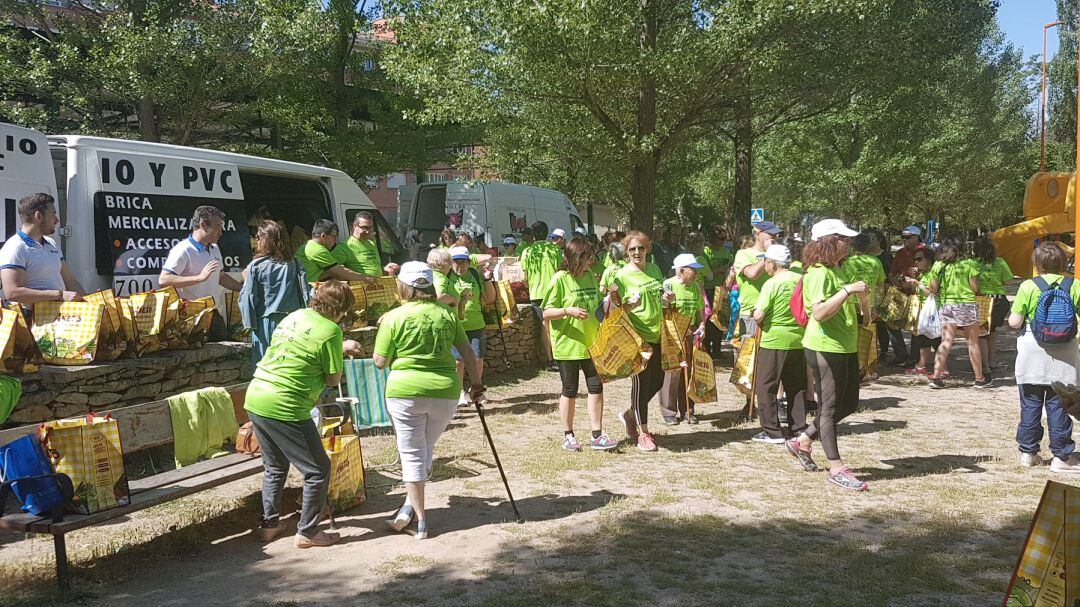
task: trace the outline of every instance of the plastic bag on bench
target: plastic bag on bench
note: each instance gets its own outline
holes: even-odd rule
[[[40,516],[52,514],[58,521],[65,506],[71,502],[74,492],[71,479],[65,474],[54,473],[41,445],[35,435],[26,435],[0,448],[0,517],[3,511],[9,489],[17,497],[24,511]]]

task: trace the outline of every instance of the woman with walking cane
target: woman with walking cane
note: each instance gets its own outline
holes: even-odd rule
[[[407,499],[393,519],[386,522],[396,531],[402,531],[415,516],[417,520],[416,539],[427,539],[428,530],[424,498],[426,481],[431,477],[435,444],[448,425],[456,409],[461,386],[451,349],[456,347],[462,358],[471,381],[470,397],[474,402],[484,394],[478,363],[458,315],[437,302],[432,269],[422,262],[407,262],[401,266],[398,276],[398,293],[403,305],[383,315],[376,337],[373,357],[376,367],[390,369],[386,387],[387,409],[393,421],[402,465],[402,480],[406,483]]]
[[[660,394],[660,408],[665,425],[675,425],[684,419],[690,424],[697,424],[698,420],[694,413],[694,407],[687,394],[687,372],[692,363],[692,350],[695,340],[703,339],[705,328],[705,300],[698,274],[699,270],[705,267],[690,253],[677,255],[673,262],[675,276],[666,280],[663,284],[664,307],[672,308],[679,314],[689,319],[688,330],[685,335],[677,336],[682,340],[683,356],[686,366],[666,371]]]
[[[828,461],[829,481],[842,488],[858,491],[868,490],[868,484],[856,478],[840,457],[837,446],[837,424],[857,409],[859,398],[858,324],[855,304],[850,295],[868,292],[868,285],[860,281],[845,285],[839,266],[848,253],[851,240],[857,233],[835,218],[815,223],[811,230],[812,240],[804,249],[803,258],[806,270],[803,282],[803,303],[808,319],[802,343],[816,385],[819,413],[803,432],[786,443],[787,450],[808,471],[817,471],[818,467],[810,455],[814,439],[820,440]]]
[[[550,321],[551,329],[550,333],[552,353],[559,370],[562,386],[559,409],[564,431],[562,446],[566,451],[581,451],[582,447],[575,437],[573,427],[576,400],[579,388],[579,374],[584,373],[588,393],[587,408],[592,434],[588,446],[594,450],[609,450],[617,447],[617,441],[610,439],[603,431],[603,385],[588,350],[599,333],[599,322],[594,314],[601,302],[600,290],[591,267],[595,260],[593,245],[584,237],[574,236],[565,247],[566,268],[555,273],[541,305],[544,319]]]

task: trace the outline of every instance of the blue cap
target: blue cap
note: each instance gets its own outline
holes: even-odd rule
[[[766,232],[770,234],[775,235],[779,234],[781,230],[775,223],[768,221],[763,221],[752,225],[753,227],[759,231]]]

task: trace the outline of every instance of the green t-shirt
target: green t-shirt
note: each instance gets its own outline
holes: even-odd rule
[[[971,260],[978,265],[980,270],[979,279],[979,285],[980,293],[984,295],[1004,295],[1006,292],[1004,284],[1013,279],[1013,273],[1006,260],[1000,257],[996,257],[993,263],[987,263],[981,260]]]
[[[568,271],[560,270],[552,277],[551,286],[542,304],[543,309],[574,307],[580,307],[588,313],[587,318],[583,320],[567,317],[550,321],[550,335],[553,357],[557,360],[581,360],[591,358],[587,348],[595,341],[600,325],[594,313],[600,304],[601,297],[597,281],[591,271],[575,278]]]
[[[939,282],[939,294],[937,298],[939,304],[952,304],[975,303],[975,292],[971,287],[969,279],[973,276],[977,277],[980,271],[979,267],[970,259],[965,259],[948,264],[940,261],[935,262],[930,271]]]
[[[521,266],[525,273],[531,300],[543,300],[549,286],[552,277],[558,269],[563,260],[563,251],[555,244],[545,240],[536,242],[533,246],[528,249],[528,254],[522,257]]]
[[[429,398],[458,399],[461,388],[461,381],[456,372],[456,363],[451,351],[453,345],[468,342],[463,326],[454,313],[433,302],[408,302],[386,313],[381,319],[373,352],[390,360],[390,372],[387,380],[386,397],[391,398]]]
[[[606,268],[603,262],[598,260],[597,262],[593,264],[590,268],[590,272],[592,272],[596,280],[599,281],[603,275]]]
[[[858,340],[856,310],[854,303],[849,297],[838,312],[826,321],[820,323],[813,317],[812,310],[814,305],[828,299],[843,288],[846,284],[838,270],[817,264],[806,270],[803,280],[803,297],[805,309],[809,319],[802,341],[803,347],[820,352],[845,353],[856,353]]]
[[[342,331],[339,326],[312,309],[305,308],[292,312],[282,320],[274,332],[269,347],[257,366],[246,394],[245,409],[263,417],[284,421],[299,421],[310,418],[310,411],[325,387],[325,375],[341,372],[343,368]]]
[[[609,286],[613,281],[615,274],[628,263],[624,260],[620,260],[606,267],[599,281],[600,289],[606,294]]]
[[[759,262],[758,256],[762,253],[754,248],[740,249],[735,255],[733,265],[737,274],[736,278],[739,289],[739,299],[741,315],[749,315],[754,308],[761,288],[768,279],[768,274],[763,271],[756,279],[750,280],[742,274],[742,268]]]
[[[433,269],[433,282],[437,296],[450,295],[456,298],[460,296],[456,274],[451,270],[452,277]],[[455,312],[456,315],[457,306],[450,306],[440,302],[440,305]]]
[[[470,289],[471,293],[465,304],[465,316],[462,320],[463,328],[468,332],[485,328],[486,323],[483,317],[481,302],[481,297],[483,293],[483,283],[477,281],[473,274],[475,270],[471,268],[463,275],[455,275],[458,293],[464,293],[466,287]]]
[[[363,240],[350,236],[346,243],[346,247],[351,253],[351,259],[344,263],[348,269],[368,276],[377,277],[382,275],[382,268],[381,259],[375,239]]]
[[[762,335],[760,346],[772,350],[793,350],[802,349],[804,330],[795,319],[790,306],[790,301],[796,285],[802,276],[795,272],[787,271],[773,276],[764,284],[757,301],[756,310],[763,312]]]
[[[697,279],[688,286],[683,285],[675,276],[664,281],[664,285],[670,290],[675,293],[675,308],[681,314],[690,318],[693,323],[697,323],[701,321],[700,313],[704,308],[705,304],[700,282]]]
[[[840,276],[848,283],[862,281],[866,283],[870,289],[872,306],[879,299],[878,294],[881,287],[885,282],[886,276],[880,260],[877,257],[865,254],[857,253],[846,258],[840,268]]]
[[[803,273],[803,263],[799,260],[794,260],[790,265],[788,270],[801,274]]]
[[[1033,319],[1041,291],[1032,279],[1027,279],[1019,286],[1011,308],[1011,313],[1023,315],[1028,323]],[[1070,292],[1075,308],[1080,312],[1080,280],[1074,280]],[[1045,274],[1041,277],[1051,286],[1062,281],[1064,276],[1056,274]]]
[[[323,272],[341,263],[340,259],[335,257],[330,250],[313,240],[309,240],[295,253],[295,258],[305,266],[307,281],[316,282],[321,279]],[[346,251],[343,247],[339,247]]]
[[[647,343],[656,344],[660,342],[660,326],[662,318],[662,306],[661,302],[663,275],[658,267],[652,263],[648,264],[645,273],[629,263],[616,273],[613,282],[617,287],[621,298],[624,302],[635,292],[639,293],[642,303],[635,308],[627,310],[627,316],[638,333]]]
[[[924,272],[920,272],[917,278],[920,284],[928,289],[931,285],[934,275],[932,271],[929,270]],[[916,290],[922,304],[926,299],[929,293],[921,288],[917,288]]]

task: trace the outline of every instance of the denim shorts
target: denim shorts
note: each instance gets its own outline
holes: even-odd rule
[[[465,332],[472,350],[477,357],[482,359],[485,355],[486,351],[486,329],[482,329],[484,328]],[[456,360],[461,360],[460,353],[456,347],[452,347],[452,354]]]

